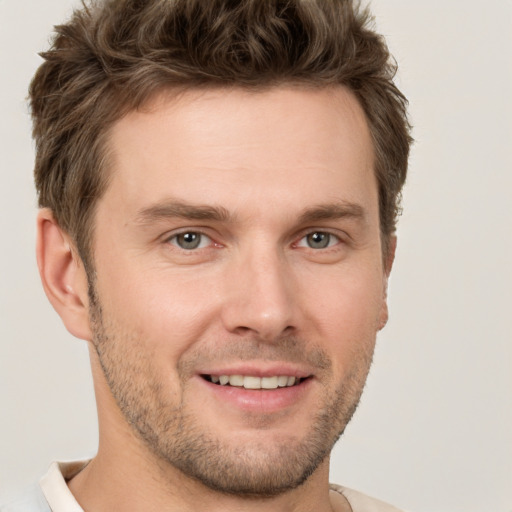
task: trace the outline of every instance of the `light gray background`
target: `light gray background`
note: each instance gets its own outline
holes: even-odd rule
[[[512,302],[512,19],[512,0],[417,0],[373,0],[378,29],[385,35],[402,68],[397,81],[410,99],[415,140],[400,227],[398,252],[390,286],[391,321],[380,337],[374,365],[361,406],[332,458],[332,480],[364,491],[415,512],[512,512],[512,342],[510,333]],[[74,2],[70,0],[0,0],[0,196],[1,200],[0,303],[0,501],[19,491],[23,485],[42,474],[51,460],[92,456],[97,439],[94,401],[85,343],[70,337],[46,301],[37,276],[34,253],[35,196],[31,176],[33,153],[25,99],[27,84],[40,60],[35,53],[45,47],[52,25],[64,19]]]

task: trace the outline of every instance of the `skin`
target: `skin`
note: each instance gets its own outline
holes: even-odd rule
[[[41,210],[38,221],[38,260],[45,291],[70,332],[89,342],[99,417],[100,443],[97,457],[68,484],[84,510],[253,511],[349,510],[347,502],[328,490],[329,451],[349,421],[364,386],[378,330],[387,322],[386,287],[395,247],[383,259],[371,138],[363,112],[352,94],[344,88],[310,89],[282,86],[256,93],[237,89],[193,91],[175,97],[167,93],[153,99],[143,110],[130,113],[114,126],[110,139],[112,174],[109,186],[96,207],[93,249],[95,273],[91,295],[85,270],[69,237],[58,226],[49,210]],[[305,378],[298,387],[274,391],[246,391],[236,388],[234,394],[203,379],[203,374],[297,375]],[[201,233],[200,245],[194,249],[180,248],[184,233]],[[198,445],[201,451],[191,463],[182,461]],[[312,458],[307,476],[305,456]],[[329,243],[314,245],[320,239]]]

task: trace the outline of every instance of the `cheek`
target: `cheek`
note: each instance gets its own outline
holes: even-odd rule
[[[314,287],[304,287],[303,297],[308,297],[304,300],[315,310],[314,316],[321,320],[324,327],[330,329],[339,329],[340,334],[348,330],[361,331],[367,330],[376,332],[377,328],[379,315],[383,304],[384,296],[384,283],[382,275],[377,268],[373,271],[366,269],[359,271],[356,267],[327,275],[321,279],[317,277]]]
[[[324,281],[324,286],[316,288],[316,292],[311,294],[306,300],[310,305],[309,313],[315,320],[315,330],[312,334],[321,345],[330,352],[333,363],[333,369],[335,374],[347,375],[363,356],[365,360],[371,359],[374,346],[384,299],[383,281],[381,275],[377,272],[358,273],[354,271],[350,273],[336,276]]]
[[[108,273],[108,278],[101,280],[101,286],[98,290],[105,319],[113,321],[135,343],[146,346],[145,350],[161,354],[165,358],[176,359],[185,351],[194,344],[211,323],[215,315],[215,296],[209,287],[204,286],[201,280],[183,273],[178,277],[164,272],[144,271],[136,271],[122,273],[118,271]]]

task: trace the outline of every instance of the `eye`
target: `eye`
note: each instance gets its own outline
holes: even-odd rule
[[[168,239],[168,242],[175,246],[179,247],[181,249],[190,251],[191,250],[199,249],[204,248],[211,244],[212,240],[204,234],[199,232],[188,231],[175,235]]]
[[[297,245],[299,247],[307,247],[313,249],[323,249],[328,248],[337,244],[341,241],[339,238],[331,233],[319,231],[314,232],[310,233],[302,238]]]

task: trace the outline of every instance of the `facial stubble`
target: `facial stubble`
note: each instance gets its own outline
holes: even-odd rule
[[[188,410],[184,399],[189,373],[186,368],[194,367],[197,358],[208,359],[208,351],[202,348],[178,363],[181,392],[174,394],[159,381],[144,343],[135,333],[126,331],[111,318],[105,316],[94,285],[89,287],[90,314],[95,350],[109,388],[121,412],[133,431],[156,458],[160,466],[170,465],[189,477],[218,492],[249,497],[272,497],[296,488],[305,482],[328,456],[356,410],[372,360],[374,340],[365,340],[364,346],[359,346],[350,370],[332,391],[332,365],[326,353],[320,348],[310,349],[303,340],[296,338],[284,338],[271,345],[248,341],[225,348],[227,356],[247,360],[258,355],[258,359],[304,361],[317,367],[319,379],[323,386],[323,402],[314,414],[307,432],[301,437],[276,435],[273,444],[258,437],[258,421],[254,422],[255,430],[251,439],[235,444],[236,431],[222,439],[211,434],[208,428]],[[262,429],[268,429],[263,417],[260,423]]]

